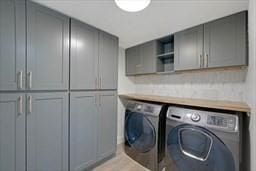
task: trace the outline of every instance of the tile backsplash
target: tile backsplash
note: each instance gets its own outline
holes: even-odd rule
[[[246,101],[246,79],[247,69],[242,69],[240,70],[212,71],[206,71],[189,73],[185,73],[166,75],[153,75],[137,76],[134,78],[135,88],[136,93],[144,94],[148,94],[179,97],[194,98],[217,100],[240,101]]]

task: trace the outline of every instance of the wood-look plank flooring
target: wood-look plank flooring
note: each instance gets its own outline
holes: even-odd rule
[[[95,171],[149,171],[149,170],[140,165],[129,157],[127,156],[123,150],[122,144],[121,146],[120,144],[117,149],[117,151],[116,156],[102,164],[94,169],[92,170]]]

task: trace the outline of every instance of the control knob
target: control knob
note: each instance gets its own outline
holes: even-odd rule
[[[201,118],[199,114],[192,114],[191,116],[191,120],[195,122],[199,122]]]

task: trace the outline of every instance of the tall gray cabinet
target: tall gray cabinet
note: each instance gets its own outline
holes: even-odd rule
[[[0,0],[0,171],[52,171],[87,170],[100,161],[114,154],[116,150],[117,100],[116,90],[117,88],[118,38],[105,32],[66,16],[28,0]]]
[[[26,50],[25,49],[26,38],[25,37],[26,33],[25,28],[26,28],[25,17],[26,16],[25,11],[25,0],[0,0],[0,59],[0,91],[7,90],[24,90],[25,88],[24,78],[24,74],[26,74],[25,65],[26,60],[25,55]]]
[[[81,171],[89,169],[97,163],[115,153],[117,133],[116,134],[117,116],[117,97],[116,92],[117,86],[118,38],[105,32],[74,19],[71,19],[71,35],[70,78],[70,149],[70,171]]]

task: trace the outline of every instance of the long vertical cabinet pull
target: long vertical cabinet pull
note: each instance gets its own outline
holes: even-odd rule
[[[199,56],[199,65],[201,69],[203,66],[203,55],[201,53]]]
[[[99,89],[102,89],[102,80],[100,76],[99,81]]]
[[[23,71],[22,70],[18,72],[18,78],[17,82],[18,86],[17,84],[18,89],[22,89],[23,87]]]
[[[19,96],[18,101],[18,114],[23,114],[23,100],[22,96]]]
[[[207,68],[208,66],[208,60],[209,56],[206,52],[204,56],[205,57],[204,62],[205,60],[204,65],[204,67]]]
[[[32,96],[28,96],[27,100],[28,108],[28,113],[31,114],[32,112]]]
[[[28,72],[27,74],[28,84],[28,89],[31,89],[32,87],[32,72]]]

